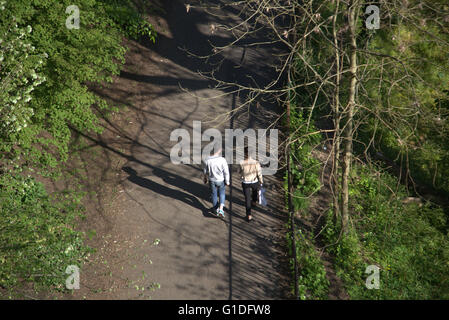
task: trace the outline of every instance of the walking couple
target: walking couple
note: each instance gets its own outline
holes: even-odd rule
[[[224,218],[225,186],[230,184],[230,177],[229,168],[226,159],[221,155],[222,151],[220,147],[216,152],[216,153],[206,159],[204,164],[203,175],[204,183],[209,183],[213,207],[212,210],[219,216]],[[239,171],[242,182],[242,187],[245,198],[246,216],[247,221],[252,221],[251,209],[257,204],[259,191],[263,181],[262,173],[260,163],[256,160],[251,158],[248,147],[244,147],[244,160],[240,161]]]

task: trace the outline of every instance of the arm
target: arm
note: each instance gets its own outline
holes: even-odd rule
[[[203,182],[206,184],[208,181],[208,169],[207,162],[204,162],[203,165]]]
[[[263,183],[263,179],[261,167],[260,163],[258,161],[257,166],[257,176],[260,184],[262,185]]]
[[[223,166],[223,171],[226,185],[229,185],[230,183],[230,178],[229,167],[226,161],[224,161]]]

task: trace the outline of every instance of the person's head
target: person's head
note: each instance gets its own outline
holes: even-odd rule
[[[220,143],[215,143],[214,146],[214,152],[213,156],[221,156],[222,152],[222,147]]]
[[[244,148],[244,158],[245,160],[249,159],[250,155],[249,154],[249,148],[250,147],[246,146]]]

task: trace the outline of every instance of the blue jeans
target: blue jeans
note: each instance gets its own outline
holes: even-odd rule
[[[220,204],[224,205],[225,201],[225,182],[223,181],[219,182],[211,181],[209,183],[211,191],[211,196],[213,207],[214,209],[218,208],[217,190],[219,196]]]

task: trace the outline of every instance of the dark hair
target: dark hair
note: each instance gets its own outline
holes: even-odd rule
[[[246,146],[244,148],[244,159],[248,159],[249,157],[249,148],[250,147]]]

